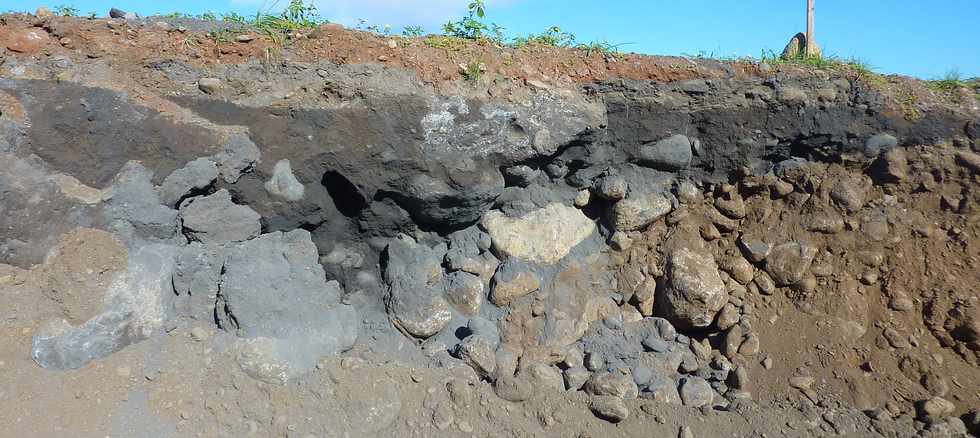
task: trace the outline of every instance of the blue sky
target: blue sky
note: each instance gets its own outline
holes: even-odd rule
[[[538,32],[554,24],[576,35],[580,41],[605,40],[614,43],[631,43],[621,46],[622,50],[655,54],[712,54],[716,56],[759,56],[763,48],[778,51],[795,32],[805,30],[805,0],[488,0],[487,18],[505,27],[508,36]],[[883,73],[898,73],[930,79],[955,69],[965,77],[980,76],[980,0],[816,0],[817,40],[828,54],[862,59]],[[468,0],[314,0],[323,18],[353,26],[361,19],[376,25],[390,24],[397,29],[407,25],[420,25],[431,32],[438,32],[441,23],[464,14]],[[178,11],[193,13],[234,11],[245,14],[274,7],[275,0],[173,0],[169,1],[105,0],[6,0],[0,9],[31,11],[42,5],[70,4],[84,13],[95,11],[104,16],[112,5],[145,15]]]

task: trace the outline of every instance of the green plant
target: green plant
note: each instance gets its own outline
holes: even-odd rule
[[[938,91],[950,92],[960,88],[964,88],[967,86],[959,71],[954,68],[946,73],[940,78],[927,81],[927,86],[932,89]]]
[[[619,50],[620,47],[632,43],[619,43],[617,44],[611,43],[605,40],[597,40],[590,43],[583,43],[577,45],[574,47],[585,52],[586,56],[591,56],[597,53],[609,57],[622,57],[622,53]]]
[[[403,30],[402,35],[406,37],[421,37],[425,35],[425,30],[420,26],[406,26]]]
[[[198,17],[198,18],[205,21],[217,21],[218,18],[216,13],[212,11],[207,11],[203,13]]]
[[[79,9],[73,6],[67,5],[58,5],[60,6],[55,6],[54,10],[55,14],[62,16],[69,17],[74,17],[78,15]]]
[[[87,18],[88,18],[93,20],[97,18],[97,12],[93,11],[91,11],[87,14]]]
[[[553,25],[540,34],[531,34],[526,37],[519,36],[514,39],[513,46],[518,48],[530,45],[542,45],[556,47],[570,47],[574,45],[576,40],[575,35],[564,31],[559,27]]]
[[[425,38],[423,42],[426,46],[449,51],[454,51],[462,49],[466,45],[466,40],[457,37],[438,35],[432,35]]]
[[[468,6],[468,11],[467,16],[457,21],[449,21],[443,25],[443,35],[472,40],[483,39],[487,39],[499,44],[503,39],[503,32],[504,28],[494,23],[485,23],[485,7],[484,0],[474,0]]]
[[[484,67],[482,66],[482,62],[471,62],[461,66],[461,72],[465,80],[472,82],[478,82],[483,75],[484,71]]]

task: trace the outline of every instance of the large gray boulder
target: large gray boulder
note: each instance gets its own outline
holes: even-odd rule
[[[388,311],[392,321],[396,327],[412,336],[426,338],[436,334],[443,329],[453,316],[445,296],[446,284],[441,264],[446,251],[445,245],[431,248],[414,241],[411,237],[400,235],[389,243],[383,256],[384,279],[389,288]]]
[[[222,243],[235,242],[247,240],[259,235],[261,231],[260,215],[247,206],[233,204],[230,193],[223,189],[211,195],[190,198],[181,203],[180,214],[184,231],[191,239],[207,243]]]
[[[263,339],[255,345],[275,345],[265,351],[276,361],[287,364],[288,375],[312,368],[319,358],[349,350],[356,340],[360,321],[356,309],[339,303],[343,291],[336,281],[326,281],[323,269],[318,262],[318,252],[306,230],[295,230],[287,233],[274,232],[229,247],[222,274],[216,309],[219,325],[245,339]]]
[[[218,169],[216,163],[208,158],[200,158],[188,163],[183,167],[172,172],[157,189],[161,202],[168,207],[176,206],[183,198],[197,191],[203,190],[215,182],[218,176]]]
[[[64,319],[50,321],[40,328],[33,338],[31,354],[35,362],[43,368],[63,370],[80,368],[93,360],[104,358],[130,345],[149,338],[153,333],[163,328],[165,321],[172,315],[174,294],[171,282],[175,247],[167,245],[154,244],[143,246],[130,253],[128,269],[115,278],[106,292],[102,312],[79,326],[72,326]]]
[[[661,311],[670,322],[681,328],[702,328],[710,326],[715,316],[728,300],[727,290],[721,278],[714,257],[703,247],[703,243],[695,236],[678,236],[668,242],[669,251],[665,271],[666,281],[659,291],[657,303]]]
[[[136,162],[130,161],[125,164],[114,180],[111,189],[111,196],[103,213],[110,226],[125,237],[146,240],[168,241],[176,238],[178,229],[177,212],[162,204],[151,181],[152,173]]]
[[[664,170],[674,171],[684,169],[689,166],[693,156],[691,139],[681,134],[677,134],[661,140],[651,145],[649,144],[641,147],[639,153],[639,162],[644,165]]]

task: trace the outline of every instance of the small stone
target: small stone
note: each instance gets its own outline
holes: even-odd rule
[[[579,208],[583,208],[588,205],[591,200],[591,192],[588,190],[581,190],[577,195],[574,201],[574,205]]]
[[[256,38],[256,34],[247,33],[245,34],[241,34],[237,36],[235,38],[237,42],[243,43],[247,43],[252,41]]]
[[[743,219],[746,215],[746,210],[743,198],[737,193],[737,192],[733,191],[715,199],[714,205],[718,210],[719,212],[732,219]]]
[[[496,364],[497,358],[490,341],[481,336],[471,335],[458,344],[455,353],[457,357],[476,371],[478,375],[485,378],[493,376],[496,370]]]
[[[615,396],[594,396],[590,403],[590,408],[597,417],[615,423],[621,422],[629,417],[629,410],[623,399]]]
[[[743,331],[741,325],[733,325],[726,333],[724,339],[724,352],[725,356],[730,358],[735,356],[738,352],[738,350],[743,341]]]
[[[907,349],[912,347],[908,340],[907,337],[902,334],[893,328],[889,327],[883,331],[883,335],[886,340],[893,348],[900,349]]]
[[[713,400],[714,391],[705,379],[694,376],[687,376],[681,379],[679,392],[682,402],[685,406],[697,408],[710,405]]]
[[[570,391],[576,391],[581,389],[589,379],[591,377],[591,373],[583,367],[575,367],[564,370],[563,375],[565,386],[566,389]]]
[[[200,342],[208,339],[209,335],[208,331],[202,327],[198,326],[193,328],[190,332],[190,338],[195,341]]]
[[[776,284],[782,286],[792,285],[802,281],[817,252],[816,248],[804,242],[798,241],[792,241],[774,247],[766,258],[765,268]]]
[[[737,256],[732,257],[727,257],[722,259],[719,265],[720,269],[721,269],[730,275],[732,279],[743,285],[747,284],[753,280],[754,272],[754,267],[745,258]]]
[[[953,403],[943,398],[937,396],[930,399],[921,401],[916,404],[917,411],[919,418],[931,422],[938,421],[952,414],[956,408]]]
[[[584,386],[584,390],[590,394],[595,395],[613,395],[625,399],[633,399],[637,397],[638,393],[638,389],[636,384],[630,376],[617,372],[597,372],[591,376]]]
[[[472,433],[474,429],[473,428],[473,427],[469,422],[465,421],[461,421],[459,422],[458,422],[457,426],[460,431],[464,433]]]
[[[601,354],[597,352],[590,352],[585,355],[585,367],[589,370],[594,372],[603,369],[605,366],[605,361]]]
[[[718,315],[715,323],[717,328],[722,331],[727,330],[736,324],[737,324],[741,317],[738,308],[728,302],[721,310]]]
[[[891,297],[889,301],[889,306],[892,310],[899,311],[910,311],[914,309],[914,303],[911,299],[906,296],[904,292],[893,292]]]
[[[628,251],[633,244],[633,240],[624,232],[620,231],[616,231],[613,235],[610,240],[610,244],[613,249],[619,251]]]
[[[304,197],[305,191],[305,187],[294,175],[292,171],[290,161],[286,158],[276,163],[273,173],[269,181],[265,182],[264,187],[269,193],[289,201],[299,201]]]
[[[746,357],[750,357],[754,356],[759,353],[760,349],[760,344],[759,337],[754,333],[749,333],[745,338],[738,350],[738,353]]]
[[[761,262],[767,258],[772,249],[772,246],[758,238],[742,235],[738,241],[739,246],[745,256],[750,262],[757,263]]]
[[[625,197],[628,189],[628,185],[625,179],[620,176],[615,176],[613,175],[600,178],[594,183],[593,188],[597,195],[605,199],[613,201],[617,201]]]
[[[203,78],[198,81],[198,88],[203,92],[207,94],[214,94],[221,90],[222,85],[222,81],[217,78],[206,77],[208,78]]]
[[[801,390],[808,390],[816,380],[811,376],[793,376],[788,379],[789,385],[794,388]]]

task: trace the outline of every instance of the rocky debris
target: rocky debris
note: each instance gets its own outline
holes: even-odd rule
[[[594,396],[590,402],[590,408],[596,416],[605,420],[616,423],[626,420],[629,416],[629,409],[622,398],[616,396],[607,395],[603,396]]]
[[[527,187],[534,183],[542,174],[540,170],[532,168],[526,165],[518,165],[505,169],[504,174],[505,180],[520,187]]]
[[[422,338],[426,338],[439,332],[448,323],[452,316],[449,304],[445,298],[445,286],[441,264],[446,251],[445,247],[430,248],[414,241],[411,237],[401,235],[391,241],[385,249],[383,270],[385,281],[389,287],[388,310],[394,324],[410,335]]]
[[[127,162],[113,181],[110,198],[104,211],[105,218],[111,227],[122,235],[137,239],[146,239],[160,241],[171,241],[177,236],[178,226],[177,211],[162,205],[151,180],[152,174],[137,162]]]
[[[171,280],[174,257],[174,247],[167,245],[154,244],[143,246],[130,253],[127,271],[117,275],[105,292],[103,309],[98,315],[79,326],[73,327],[64,319],[53,320],[42,326],[34,336],[31,353],[35,363],[44,368],[63,370],[80,368],[92,361],[106,357],[130,345],[146,339],[163,327],[166,320],[173,312],[173,289]]]
[[[785,286],[797,284],[804,278],[817,253],[817,249],[805,242],[799,241],[792,241],[775,246],[766,258],[765,269],[777,286]]]
[[[673,207],[669,199],[661,193],[656,192],[642,195],[631,195],[617,202],[613,207],[610,213],[610,221],[614,229],[618,231],[632,231],[643,230],[652,223],[670,213]]]
[[[716,314],[728,300],[728,292],[720,276],[713,256],[705,250],[699,238],[698,237],[676,237],[669,243],[670,249],[665,270],[666,282],[658,293],[657,304],[666,316],[674,325],[687,328],[701,328],[709,326],[714,320]]]
[[[199,241],[206,244],[236,242],[244,241],[260,235],[261,230],[260,215],[247,206],[235,204],[231,198],[231,194],[224,188],[211,195],[189,198],[182,202],[180,206],[180,219],[185,234],[192,240]]]
[[[326,281],[323,269],[318,262],[317,250],[306,230],[295,230],[287,233],[275,232],[230,246],[223,267],[215,314],[222,329],[235,332],[240,338],[259,339],[249,345],[263,347],[252,351],[251,361],[261,364],[264,359],[284,366],[288,377],[311,369],[321,357],[336,354],[350,349],[356,340],[359,324],[358,313],[353,307],[339,304],[343,291],[336,281]]]
[[[289,201],[299,201],[304,197],[305,187],[297,179],[293,174],[289,160],[284,159],[276,163],[271,178],[264,185],[265,189],[271,194]]]
[[[953,413],[956,408],[954,404],[949,401],[937,396],[920,402],[916,404],[917,413],[920,418],[926,421],[933,422],[939,421]]]
[[[156,189],[161,201],[166,206],[175,207],[187,196],[201,193],[215,182],[218,177],[218,169],[216,163],[208,158],[200,158],[188,163],[183,167],[173,172],[165,178],[163,183]]]
[[[491,237],[494,250],[500,255],[537,263],[552,264],[557,262],[567,255],[571,249],[591,235],[595,229],[595,224],[578,209],[555,203],[529,213],[519,218],[511,218],[498,211],[491,211],[482,218],[481,225]]]
[[[641,163],[655,168],[673,171],[684,169],[688,167],[692,159],[692,143],[690,139],[683,135],[677,134],[661,140],[651,145],[645,145],[640,148],[638,158]]]

